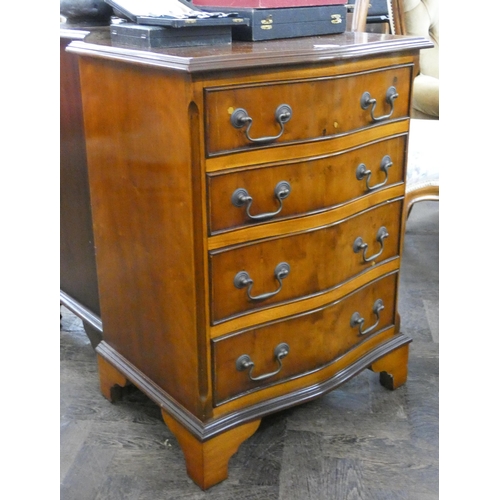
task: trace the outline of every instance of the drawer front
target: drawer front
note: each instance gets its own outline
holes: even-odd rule
[[[359,274],[376,264],[398,255],[402,199],[397,199],[378,206],[334,224],[313,230],[212,252],[210,253],[212,325],[235,316],[280,303],[326,291]]]
[[[209,201],[209,221],[211,233],[244,226],[320,211],[340,205],[378,190],[404,181],[404,164],[407,135],[385,140],[337,154],[283,164],[246,169],[240,169],[229,173],[213,174],[208,177]]]
[[[409,116],[409,102],[411,66],[400,66],[377,71],[364,72],[352,75],[275,83],[205,89],[205,128],[207,154],[212,154],[272,145],[315,140],[346,133],[372,125]],[[391,94],[393,86],[397,95]]]
[[[326,307],[258,328],[235,334],[213,341],[214,400],[217,405],[237,396],[322,368],[374,335],[395,323],[395,294],[397,283],[397,272],[369,284],[350,295]]]

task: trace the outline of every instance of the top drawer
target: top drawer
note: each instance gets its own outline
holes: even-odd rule
[[[412,66],[398,66],[379,70],[332,77],[324,77],[291,81],[253,84],[205,89],[205,126],[207,155],[273,145],[316,140],[350,132],[372,125],[409,116],[410,86]]]

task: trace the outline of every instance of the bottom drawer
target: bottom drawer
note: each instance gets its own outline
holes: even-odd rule
[[[356,346],[362,344],[365,339],[395,324],[395,300],[398,274],[396,272],[378,279],[335,302],[318,309],[290,317],[284,320],[214,339],[212,347],[214,401],[216,405],[250,392],[320,369],[337,359]]]

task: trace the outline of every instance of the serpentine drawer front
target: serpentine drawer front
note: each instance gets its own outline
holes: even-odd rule
[[[188,474],[203,490],[227,478],[229,460],[241,443],[257,430],[261,417],[321,396],[367,368],[379,374],[382,385],[393,390],[406,381],[409,337],[400,332],[397,305],[402,233],[410,100],[419,49],[433,46],[424,38],[348,32],[339,35],[211,46],[135,50],[111,45],[108,30],[98,30],[84,41],[72,42],[70,49],[81,56],[79,61],[103,338],[96,348],[101,391],[110,401],[130,381],[161,407],[162,416],[183,450]]]
[[[213,356],[215,401],[219,404],[242,393],[256,390],[321,368],[349,351],[369,337],[394,324],[395,316],[394,292],[398,274],[393,274],[367,285],[356,292],[332,304],[279,322],[237,333],[214,340]],[[237,365],[238,359],[244,355],[248,356],[254,365],[246,368]],[[274,350],[283,343],[288,346],[287,353],[282,357]]]
[[[300,160],[235,169],[230,172],[224,172],[208,175],[209,197],[209,211],[210,231],[213,233],[227,229],[232,229],[249,224],[253,225],[264,222],[326,210],[385,188],[404,182],[404,163],[407,135],[389,138],[341,152]]]
[[[211,253],[212,309],[212,322],[216,323],[236,315],[266,307],[281,302],[300,298],[323,292],[338,285],[383,261],[396,257],[399,251],[399,224],[402,207],[402,199],[396,199],[328,226],[292,235],[215,251]],[[280,269],[279,264],[286,264],[288,268]]]
[[[271,82],[264,84],[206,89],[206,130],[211,130],[206,138],[208,154],[261,146],[268,146],[272,144],[314,140],[352,131],[371,125],[409,116],[409,104],[411,66],[389,68],[379,71],[370,71],[352,75],[346,75],[288,82]]]

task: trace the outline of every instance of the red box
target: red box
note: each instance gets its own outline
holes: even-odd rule
[[[347,3],[347,0],[192,0],[192,4],[200,7],[207,6],[215,7],[244,8],[277,8],[300,7],[304,7],[330,5],[343,5]]]

